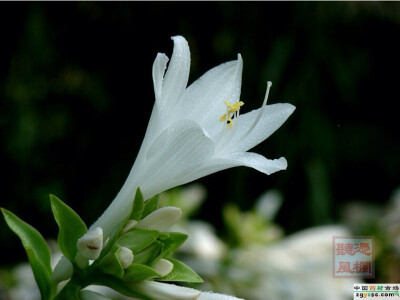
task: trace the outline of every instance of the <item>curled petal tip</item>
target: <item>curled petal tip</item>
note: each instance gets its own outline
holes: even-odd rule
[[[289,117],[295,110],[297,108],[293,105],[289,103],[285,103],[285,104],[288,114]]]
[[[175,35],[177,36],[172,36],[171,39],[172,40],[175,42],[180,41],[188,43],[187,42],[187,41],[184,37],[180,35]]]

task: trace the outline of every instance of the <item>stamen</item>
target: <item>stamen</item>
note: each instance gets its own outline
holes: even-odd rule
[[[233,123],[231,118],[229,115],[228,118],[227,122],[226,122],[228,126],[232,127]]]
[[[228,108],[233,109],[233,107],[228,101],[224,101],[225,104]]]
[[[263,113],[266,106],[266,105],[268,98],[270,89],[272,85],[272,83],[273,82],[269,81],[267,83],[267,88],[265,97],[261,108],[257,116],[257,117],[253,123],[247,131],[242,137],[243,138],[245,138],[255,127],[259,121]]]
[[[227,126],[228,124],[231,128],[233,124],[232,118],[237,118],[239,114],[240,108],[240,107],[245,104],[241,101],[239,101],[237,102],[232,104],[227,101],[224,101],[224,102],[227,107],[227,113],[220,117],[220,119],[219,119],[221,122],[227,120],[226,122]]]

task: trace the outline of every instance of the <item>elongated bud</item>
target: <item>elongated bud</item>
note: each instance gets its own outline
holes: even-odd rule
[[[83,237],[78,240],[77,245],[78,251],[83,258],[91,260],[94,260],[98,258],[102,249],[103,243],[103,233],[102,228],[98,227],[95,228],[90,230],[83,236]]]
[[[173,207],[163,207],[156,210],[141,220],[139,222],[136,226],[136,228],[150,229],[153,230],[163,231],[178,221],[181,216],[182,212],[181,208]]]
[[[165,259],[160,259],[155,263],[151,265],[152,268],[163,277],[169,274],[172,270],[174,266],[171,262]]]
[[[194,300],[198,298],[201,293],[194,289],[159,282],[153,281],[144,280],[139,282],[131,283],[130,285],[133,289],[146,296],[152,299],[175,300]]]
[[[119,261],[120,261],[121,265],[124,269],[128,267],[132,264],[134,257],[133,253],[130,249],[125,247],[121,247],[118,252],[117,256]]]
[[[134,220],[128,220],[125,226],[121,232],[121,234],[125,233],[134,228],[138,223],[138,221]]]
[[[55,267],[52,276],[52,280],[54,283],[58,283],[65,280],[70,278],[73,274],[73,266],[71,262],[64,256],[62,256]]]

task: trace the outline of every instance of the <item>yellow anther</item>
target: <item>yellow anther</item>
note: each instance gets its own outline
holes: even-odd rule
[[[232,109],[233,107],[234,106],[227,101],[224,101],[224,102],[228,108]]]
[[[229,117],[228,118],[227,122],[226,122],[229,127],[232,127],[233,123],[232,119]]]
[[[241,108],[240,107],[244,105],[244,102],[240,101],[237,102],[233,104],[233,108],[236,112],[237,111]]]
[[[227,101],[224,101],[227,107],[227,113],[220,117],[220,119],[219,119],[221,122],[226,120],[227,125],[231,127],[233,124],[232,117],[238,117],[238,113],[240,109],[240,107],[244,105],[245,104],[241,101],[239,101],[237,102],[232,104]]]
[[[238,111],[242,105],[243,105],[245,104],[241,101],[239,101],[233,104],[230,104],[228,101],[224,101],[224,102],[228,108],[229,108],[228,113],[232,113]]]

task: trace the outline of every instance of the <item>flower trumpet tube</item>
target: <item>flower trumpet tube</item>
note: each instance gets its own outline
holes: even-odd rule
[[[224,63],[210,70],[187,88],[190,65],[190,53],[187,41],[182,36],[175,36],[173,54],[167,70],[168,57],[164,54],[158,53],[153,65],[153,79],[155,95],[155,102],[145,137],[138,155],[128,177],[120,191],[103,215],[91,227],[102,227],[105,240],[124,217],[128,216],[136,189],[140,187],[145,199],[175,186],[187,183],[212,173],[236,166],[247,166],[269,175],[277,171],[286,169],[287,163],[284,157],[270,160],[261,155],[247,151],[263,141],[282,125],[295,109],[294,105],[281,103],[270,105],[266,104],[271,85],[268,81],[266,94],[262,107],[245,114],[239,114],[244,103],[240,99],[241,82],[243,62],[239,54],[237,60]]]

